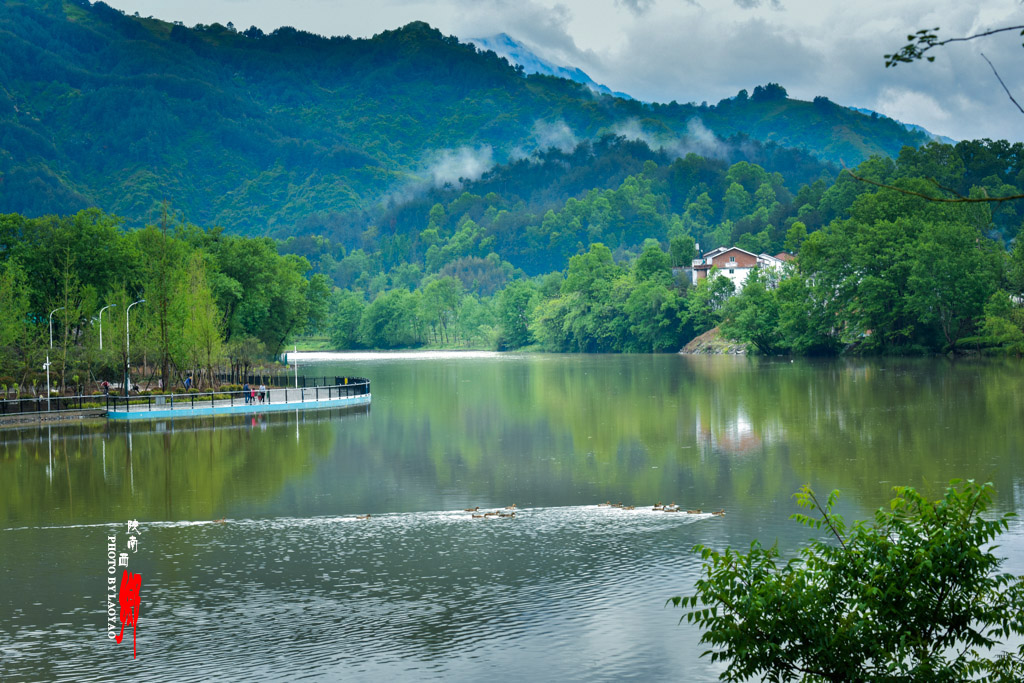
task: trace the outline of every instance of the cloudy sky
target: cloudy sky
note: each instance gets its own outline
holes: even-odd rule
[[[713,102],[769,81],[779,82],[796,98],[809,99],[821,94],[841,104],[868,108],[958,139],[990,137],[1024,141],[1024,115],[1011,103],[981,53],[991,60],[1017,100],[1024,104],[1024,49],[1017,31],[939,49],[935,61],[885,69],[883,55],[900,49],[908,34],[922,28],[940,27],[940,37],[964,36],[999,27],[1024,24],[1024,5],[1018,0],[698,0],[106,0],[109,4],[130,13],[193,24],[232,21],[240,30],[253,24],[268,32],[284,24],[326,35],[370,36],[418,19],[464,39],[506,32],[555,63],[580,67],[597,81],[646,101]]]

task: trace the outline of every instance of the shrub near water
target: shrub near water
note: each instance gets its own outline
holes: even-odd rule
[[[992,553],[994,539],[1008,528],[1009,513],[992,521],[981,516],[991,503],[993,485],[954,480],[940,500],[929,500],[910,487],[898,487],[889,509],[878,509],[873,523],[857,522],[850,528],[831,510],[838,495],[834,490],[823,507],[807,485],[796,496],[798,504],[813,515],[795,513],[792,518],[814,529],[826,528],[830,541],[814,540],[796,558],[780,566],[777,546],[765,549],[756,540],[747,554],[696,547],[705,562],[694,596],[671,598],[670,602],[690,610],[684,617],[704,630],[701,642],[712,646],[704,655],[728,664],[720,679],[734,682],[748,679],[836,681],[915,680],[944,681],[967,680],[1018,681],[1024,679],[1024,644],[1015,651],[1006,647],[1007,639],[1024,635],[1024,578],[998,572],[1002,561]]]

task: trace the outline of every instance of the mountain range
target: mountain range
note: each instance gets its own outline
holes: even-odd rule
[[[131,225],[153,222],[167,204],[183,220],[243,233],[281,236],[318,231],[331,216],[373,216],[374,207],[397,204],[430,188],[457,187],[500,165],[528,158],[548,148],[571,150],[581,142],[611,136],[638,140],[672,157],[694,153],[734,161],[745,140],[799,149],[826,164],[856,164],[874,154],[895,156],[904,145],[919,146],[930,138],[887,118],[867,116],[819,97],[810,102],[791,99],[780,85],[768,84],[712,105],[647,103],[608,94],[591,81],[528,73],[491,49],[480,49],[418,21],[370,38],[324,37],[284,26],[271,33],[216,24],[188,27],[154,18],[130,16],[103,3],[84,0],[4,0],[0,5],[0,211],[37,215],[72,212],[91,205],[121,216]]]
[[[915,124],[907,123],[896,120],[909,131],[922,133],[928,136],[930,140],[944,144],[955,145],[957,140],[946,136],[934,133],[922,126]],[[871,116],[879,117],[884,115],[867,108],[853,107],[849,107],[853,110],[866,115]]]
[[[634,99],[629,95],[619,91],[613,91],[608,86],[597,83],[585,72],[578,67],[560,66],[537,55],[533,49],[505,33],[501,33],[484,38],[473,38],[468,41],[482,50],[489,50],[504,58],[512,64],[522,66],[526,74],[539,74],[568,79],[583,84],[595,92],[627,99]]]

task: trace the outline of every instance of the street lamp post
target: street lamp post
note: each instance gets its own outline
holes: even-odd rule
[[[129,317],[130,309],[134,306],[140,303],[145,303],[145,298],[134,302],[126,308],[126,355],[125,378],[124,387],[126,399],[128,396],[130,372],[130,338]]]
[[[47,396],[47,410],[49,413],[50,407],[50,366],[49,349],[53,349],[52,318],[53,314],[60,310],[64,310],[65,307],[59,307],[50,312],[49,317],[49,348],[46,355],[46,360],[45,367],[47,374],[46,382]]]
[[[99,349],[101,352],[103,348],[102,325],[102,314],[106,309],[117,305],[116,303],[103,307],[100,311],[98,316],[99,322]]]

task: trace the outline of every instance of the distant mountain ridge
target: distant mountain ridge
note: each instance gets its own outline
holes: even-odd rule
[[[189,27],[156,19],[129,16],[103,3],[84,0],[4,0],[0,14],[0,211],[36,216],[96,206],[137,225],[158,220],[164,200],[183,219],[243,233],[285,235],[316,231],[327,216],[368,210],[386,197],[400,197],[418,186],[459,185],[492,167],[554,145],[564,147],[610,134],[641,140],[669,154],[721,155],[725,139],[731,149],[741,149],[744,138],[801,149],[826,162],[855,164],[873,154],[895,156],[904,145],[919,146],[928,139],[888,119],[872,118],[828,102],[792,100],[780,86],[769,84],[711,106],[649,103],[597,94],[584,84],[551,75],[527,75],[490,50],[481,51],[418,21],[367,39],[319,36],[284,26],[267,35],[255,27],[242,31],[218,24]]]
[[[950,137],[934,133],[922,126],[903,122],[870,109],[850,106],[850,109],[869,116],[875,116],[888,118],[895,121],[910,131],[922,133],[933,141],[945,144],[955,145],[958,141]]]
[[[527,74],[539,74],[564,78],[583,84],[595,92],[631,100],[633,97],[623,92],[611,90],[608,86],[597,83],[586,73],[578,67],[560,66],[540,57],[529,47],[505,33],[501,33],[484,38],[471,38],[467,40],[482,50],[490,50],[514,64],[521,65]]]

